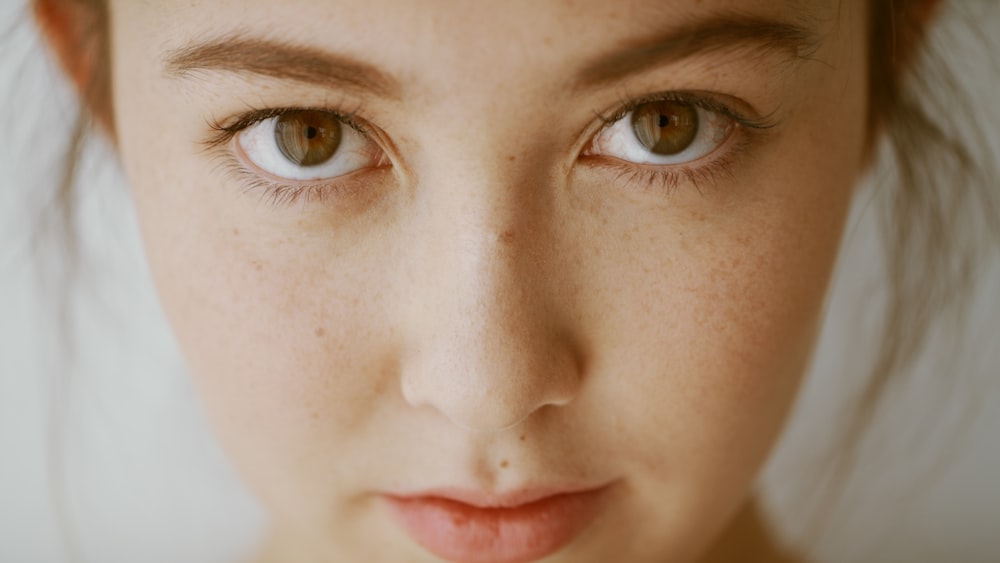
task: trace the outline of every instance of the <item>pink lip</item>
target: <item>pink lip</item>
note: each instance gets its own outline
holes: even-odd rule
[[[608,486],[582,490],[549,490],[521,491],[504,495],[492,495],[474,491],[448,489],[423,492],[415,495],[383,495],[392,515],[415,541],[439,557],[460,563],[523,563],[539,559],[559,550],[575,538],[596,516]]]

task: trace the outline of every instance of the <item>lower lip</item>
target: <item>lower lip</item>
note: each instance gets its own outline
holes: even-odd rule
[[[480,507],[439,496],[402,497],[384,496],[392,515],[417,543],[436,555],[447,560],[464,563],[523,563],[539,559],[557,551],[573,540],[597,515],[605,488],[593,490],[553,495],[528,503],[511,507]]]

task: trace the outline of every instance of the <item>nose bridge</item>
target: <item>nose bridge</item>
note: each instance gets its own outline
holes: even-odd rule
[[[458,159],[473,164],[463,167],[454,165],[441,173],[428,172],[420,178],[421,208],[410,245],[408,353],[401,372],[403,394],[413,406],[434,408],[462,428],[492,432],[513,426],[544,406],[567,404],[577,392],[578,372],[572,345],[562,335],[554,299],[546,280],[546,249],[551,248],[546,197],[532,197],[547,186],[524,184],[545,175],[531,173],[528,162],[518,166],[495,149],[490,156]]]

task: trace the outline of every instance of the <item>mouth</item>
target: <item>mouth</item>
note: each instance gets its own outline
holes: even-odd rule
[[[604,485],[594,488],[567,490],[550,489],[546,490],[520,491],[502,495],[487,494],[476,491],[449,489],[428,491],[410,495],[383,495],[392,516],[414,541],[442,559],[464,563],[524,563],[542,558],[563,548],[582,532],[597,516],[610,485]]]

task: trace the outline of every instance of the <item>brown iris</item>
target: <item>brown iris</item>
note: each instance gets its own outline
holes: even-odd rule
[[[324,163],[334,155],[340,145],[342,136],[342,124],[336,116],[327,112],[310,110],[286,112],[277,118],[275,129],[275,139],[279,149],[290,162],[302,166],[311,166]]]
[[[641,105],[632,111],[632,126],[638,140],[652,153],[666,156],[678,154],[690,146],[697,134],[699,126],[698,113],[696,108],[689,104],[671,101],[660,101]]]

